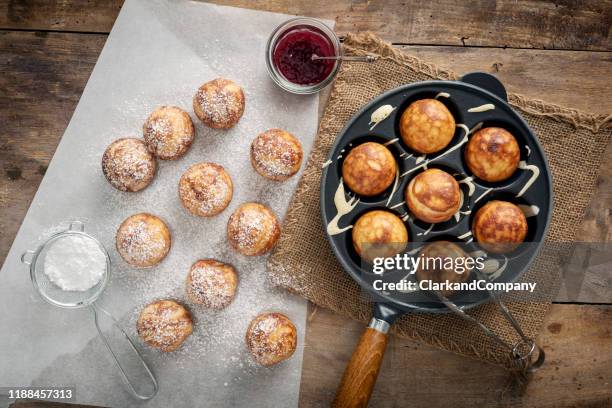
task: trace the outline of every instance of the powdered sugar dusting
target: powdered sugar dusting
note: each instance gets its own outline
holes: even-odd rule
[[[102,167],[107,180],[116,188],[123,191],[137,191],[145,187],[149,184],[155,174],[156,166],[155,160],[148,151],[143,142],[137,139],[126,138],[117,140],[111,144],[103,154],[102,163]]]
[[[233,299],[235,294],[237,282],[235,271],[230,266],[203,261],[194,264],[190,272],[187,287],[188,295],[193,301],[214,309],[220,309],[226,307]]]
[[[160,226],[155,223],[146,222],[141,216],[137,215],[130,218],[123,223],[117,235],[117,245],[123,257],[130,263],[136,265],[155,263],[157,259],[163,258],[168,249],[170,243],[164,239],[164,232]]]

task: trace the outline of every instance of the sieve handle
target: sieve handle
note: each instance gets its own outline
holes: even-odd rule
[[[114,360],[123,378],[132,394],[137,398],[141,400],[148,400],[152,398],[157,394],[158,388],[158,383],[152,371],[141,355],[128,335],[120,326],[114,317],[110,313],[96,305],[92,304],[90,307],[94,315],[95,324],[100,337]],[[100,327],[99,320],[99,315],[101,314],[109,318],[112,323],[112,327],[118,330],[129,346],[129,349],[133,352],[131,358],[136,359],[139,364],[142,365],[151,383],[152,391],[147,394],[142,394],[137,391],[133,381],[127,373],[124,366],[120,361],[115,351],[104,334]]]

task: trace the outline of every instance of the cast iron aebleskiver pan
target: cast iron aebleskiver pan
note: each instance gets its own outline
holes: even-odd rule
[[[455,176],[458,182],[472,175],[462,158],[467,139],[464,128],[458,126],[453,139],[444,150],[428,155],[417,164],[418,155],[401,142],[398,124],[403,111],[415,100],[436,97],[440,92],[449,93],[450,97],[438,97],[449,109],[458,124],[465,124],[470,130],[482,122],[483,127],[495,126],[504,128],[514,135],[521,149],[521,162],[539,168],[539,174],[531,186],[518,197],[518,193],[535,174],[532,170],[519,168],[510,179],[497,183],[489,183],[473,178],[474,192],[470,194],[469,182],[460,183],[464,197],[463,212],[458,222],[454,219],[432,226],[410,217],[405,221],[411,245],[407,250],[413,253],[425,243],[438,240],[465,242],[468,250],[475,251],[479,249],[471,236],[464,236],[470,230],[473,214],[489,200],[500,199],[527,206],[536,206],[539,212],[527,218],[528,224],[527,244],[507,255],[498,257],[500,265],[507,265],[493,280],[497,282],[512,282],[519,278],[535,258],[546,235],[552,212],[552,183],[547,162],[538,140],[521,117],[507,104],[507,94],[501,82],[491,75],[484,73],[466,74],[460,81],[429,81],[416,83],[393,89],[374,99],[356,114],[339,134],[329,156],[329,160],[322,173],[321,190],[321,211],[325,227],[337,214],[334,198],[341,180],[342,161],[351,148],[367,141],[387,143],[398,164],[400,177],[395,190],[391,187],[377,197],[355,197],[360,200],[350,213],[340,217],[339,228],[351,225],[364,213],[374,209],[384,209],[405,217],[408,213],[407,205],[402,204],[405,189],[410,180],[422,170],[424,162],[430,168],[440,168]],[[373,389],[386,345],[388,328],[400,314],[410,312],[448,312],[447,307],[430,295],[418,292],[406,293],[387,293],[374,291],[372,281],[381,277],[372,273],[370,265],[363,263],[353,248],[350,229],[338,234],[327,235],[333,250],[341,265],[362,288],[373,297],[374,316],[362,337],[345,372],[333,406],[366,406]],[[486,292],[478,291],[459,294],[451,299],[460,307],[466,309],[485,302],[488,298]],[[386,104],[396,107],[389,117],[370,130],[371,112]],[[469,113],[467,109],[492,103],[495,109]],[[385,274],[386,281],[399,281],[407,274]],[[345,187],[344,196],[347,202],[355,195]]]

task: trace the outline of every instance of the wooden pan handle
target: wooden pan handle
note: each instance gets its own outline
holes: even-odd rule
[[[387,332],[389,325],[384,321],[377,319],[373,319],[369,326],[362,335],[358,344],[345,371],[332,406],[335,408],[341,408],[366,407],[376,382],[386,348],[388,335]]]

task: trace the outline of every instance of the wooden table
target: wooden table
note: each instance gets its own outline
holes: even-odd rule
[[[481,70],[497,74],[510,91],[591,112],[611,114],[612,99],[610,95],[612,2],[608,1],[531,1],[501,0],[464,3],[456,0],[353,1],[343,0],[286,1],[262,0],[225,0],[218,3],[279,12],[335,19],[339,33],[369,30],[413,54],[458,72]],[[0,263],[4,259],[103,46],[123,1],[119,0],[0,0],[0,168]],[[586,282],[593,287],[578,302],[561,297],[553,306],[539,338],[549,359],[524,390],[512,385],[507,374],[501,369],[407,340],[392,338],[372,400],[371,407],[425,406],[612,407],[612,332],[611,280],[602,279]],[[300,401],[304,407],[328,405],[363,326],[311,305],[307,328]],[[597,184],[597,193],[580,228],[580,240],[612,242],[612,149],[609,145]]]

